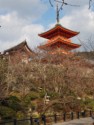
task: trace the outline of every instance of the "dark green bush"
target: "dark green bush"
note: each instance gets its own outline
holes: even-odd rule
[[[20,101],[16,96],[11,96],[9,97],[7,102],[8,106],[9,107],[16,111],[17,111],[21,110],[21,106]]]
[[[10,118],[14,118],[16,116],[16,112],[12,109],[8,107],[2,106],[0,106],[0,116],[5,119]]]
[[[26,98],[24,98],[26,102],[30,102],[31,101],[39,98],[39,94],[36,92],[33,91],[31,92],[26,96],[24,97]]]
[[[39,96],[40,94],[40,98],[44,98],[44,97],[46,93],[46,92],[42,90],[41,92],[40,90]]]
[[[17,119],[23,119],[25,116],[23,112],[19,111],[19,113],[18,111],[16,115]]]
[[[92,99],[86,98],[84,102],[85,106],[90,109],[94,109],[94,100]]]
[[[32,111],[34,111],[37,107],[37,105],[34,101],[33,103],[32,101],[31,106]]]

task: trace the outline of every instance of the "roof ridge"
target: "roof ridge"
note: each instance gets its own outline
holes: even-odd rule
[[[15,50],[16,49],[21,47],[22,46],[27,45],[27,41],[25,40],[20,43],[4,51],[4,53]]]

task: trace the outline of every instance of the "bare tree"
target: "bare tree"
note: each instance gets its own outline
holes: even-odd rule
[[[93,90],[94,82],[93,84],[94,78],[93,72],[94,70],[93,66],[92,66],[86,62],[85,61],[84,59],[78,56],[73,55],[66,55],[58,53],[54,54],[49,54],[49,52],[42,55],[42,53],[37,55],[39,56],[28,64],[18,64],[14,66],[11,65],[8,69],[8,72],[3,72],[1,75],[5,73],[4,79],[5,77],[5,83],[3,78],[2,80],[4,84],[3,85],[7,84],[4,87],[8,88],[7,91],[9,95],[13,92],[17,91],[20,97],[24,97],[28,94],[34,90],[39,91],[39,88],[43,88],[41,89],[46,92],[50,95],[51,95],[51,100],[57,99],[61,99],[63,102],[65,98],[68,99],[72,97],[76,99],[78,97],[82,98],[87,95],[93,96],[94,95]],[[42,104],[43,102],[41,101],[40,103]],[[39,57],[40,54],[41,57]],[[45,59],[45,63],[44,61]]]
[[[0,99],[4,99],[2,98],[6,97],[6,94],[7,86],[6,82],[7,70],[8,72],[7,67],[7,61],[2,59],[2,57],[0,57]]]
[[[62,1],[58,0],[53,0],[59,3],[61,3],[60,9],[62,10],[62,9],[64,5],[74,6],[78,6],[80,5],[76,5],[69,3],[67,3],[66,0],[60,0]],[[89,0],[89,10],[91,8],[93,4],[93,0]],[[53,3],[52,0],[49,0],[50,5],[53,7]]]
[[[85,56],[83,57],[90,60],[94,60],[94,41],[92,36],[90,37],[86,40],[84,41],[78,38],[78,39],[80,42],[83,48],[83,52],[78,53],[83,55],[81,56]]]
[[[89,0],[89,10],[91,8],[93,4],[93,0]]]

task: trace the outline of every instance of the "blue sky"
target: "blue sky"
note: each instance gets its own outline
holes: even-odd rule
[[[16,45],[20,43],[26,39],[28,43],[31,48],[34,48],[41,44],[41,43],[45,41],[46,40],[39,37],[38,38],[38,34],[43,32],[49,29],[55,25],[56,23],[56,8],[54,5],[53,9],[50,5],[48,1],[49,0],[0,0],[0,25],[2,26],[0,29],[0,51],[2,51]],[[72,39],[74,43],[79,43],[78,38],[76,38],[79,37],[82,41],[86,41],[92,34],[93,37],[94,33],[94,8],[92,7],[93,8],[89,10],[88,7],[88,0],[64,0],[68,3],[80,5],[80,7],[76,7],[64,6],[63,11],[60,12],[60,24],[65,27],[76,31],[80,31],[80,35],[76,37]],[[52,3],[55,5],[55,3],[53,3],[54,0],[52,0]]]

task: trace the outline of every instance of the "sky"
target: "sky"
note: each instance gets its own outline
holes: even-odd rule
[[[55,26],[56,22],[56,3],[52,0],[54,7],[51,7],[48,1],[49,0],[0,0],[0,26],[1,24],[0,33],[0,50],[1,52],[20,43],[25,40],[26,40],[30,48],[33,49],[40,45],[42,43],[46,41],[45,39],[39,37],[38,34],[39,34]],[[78,7],[64,6],[62,11],[60,13],[60,23],[63,27],[68,28],[72,30],[80,32],[80,34],[76,37],[72,39],[74,43],[80,43],[78,39],[79,39],[82,41],[86,41],[92,36],[93,38],[94,34],[94,9],[92,5],[91,9],[88,9],[88,0],[65,0],[65,2],[77,5],[80,5],[80,7]]]

